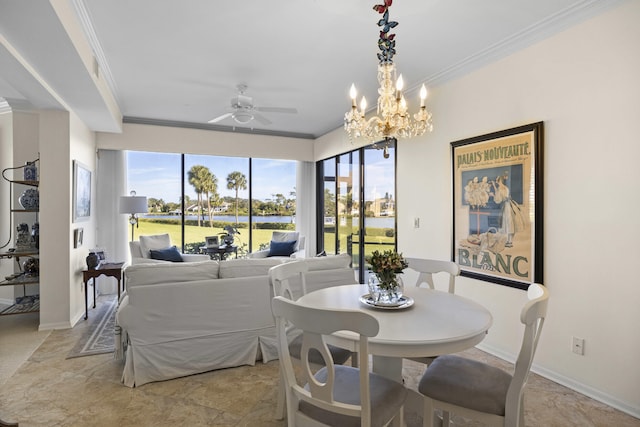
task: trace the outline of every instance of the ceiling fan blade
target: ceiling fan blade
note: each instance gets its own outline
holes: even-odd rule
[[[254,119],[263,125],[269,125],[273,123],[265,117],[260,114],[253,112],[253,115]]]
[[[254,107],[255,112],[256,111],[266,112],[281,113],[290,113],[295,114],[298,112],[296,108],[276,107]]]
[[[233,113],[227,113],[213,119],[207,122],[211,124],[219,122],[227,118],[231,117]]]

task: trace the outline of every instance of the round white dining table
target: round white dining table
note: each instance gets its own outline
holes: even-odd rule
[[[373,357],[373,371],[401,382],[402,376],[402,358],[434,356],[458,352],[473,347],[483,340],[492,324],[492,317],[489,311],[479,304],[462,296],[425,288],[406,287],[404,294],[415,301],[411,307],[400,309],[384,309],[371,307],[360,302],[360,297],[368,293],[367,285],[354,284],[324,288],[309,293],[296,300],[300,304],[315,307],[333,309],[356,309],[364,311],[375,317],[379,324],[379,334],[369,339],[369,350]],[[328,342],[356,352],[359,338],[357,334],[347,331],[339,331],[326,338]]]

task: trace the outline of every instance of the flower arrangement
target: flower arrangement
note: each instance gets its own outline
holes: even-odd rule
[[[383,252],[376,250],[372,252],[371,256],[366,257],[366,261],[371,265],[371,271],[378,276],[379,282],[379,287],[384,290],[392,290],[398,286],[398,281],[397,274],[402,273],[404,269],[408,267],[408,264],[402,255],[393,250],[387,250]]]

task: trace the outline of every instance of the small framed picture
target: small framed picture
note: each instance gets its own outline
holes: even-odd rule
[[[219,236],[210,236],[205,238],[206,247],[209,248],[215,248],[219,247]]]
[[[72,217],[74,222],[88,221],[91,216],[91,190],[92,186],[91,182],[92,174],[91,170],[86,166],[74,159],[73,164],[73,204]]]
[[[83,228],[76,228],[74,231],[74,248],[78,248],[82,246],[83,242]]]

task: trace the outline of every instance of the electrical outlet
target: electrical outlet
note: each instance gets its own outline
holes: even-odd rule
[[[584,348],[585,340],[581,338],[576,337],[572,337],[572,349],[573,353],[580,355],[584,355]]]
[[[420,219],[421,218],[417,217],[415,218],[414,219],[414,228],[418,229],[420,226]]]

